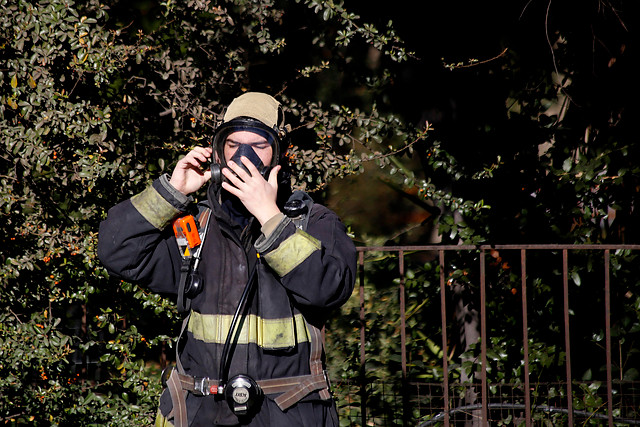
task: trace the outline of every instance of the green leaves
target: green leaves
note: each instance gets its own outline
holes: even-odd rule
[[[0,60],[0,131],[3,149],[0,195],[3,233],[0,265],[2,314],[0,411],[15,414],[15,423],[54,424],[149,425],[155,413],[161,385],[157,382],[160,353],[173,346],[177,316],[173,302],[136,285],[110,279],[96,257],[98,224],[112,205],[133,195],[161,173],[170,170],[178,157],[194,145],[208,145],[212,127],[228,99],[247,89],[284,87],[287,78],[312,80],[351,61],[353,51],[316,61],[329,45],[346,48],[354,37],[381,50],[394,61],[406,60],[405,49],[391,27],[379,29],[334,3],[307,3],[320,30],[308,48],[318,50],[307,58],[288,50],[287,14],[270,2],[239,2],[229,9],[208,2],[164,3],[141,14],[136,5],[107,5],[97,1],[35,4],[0,1],[4,14],[0,26],[3,54]],[[355,110],[294,99],[282,94],[286,107],[302,127],[316,132],[313,143],[291,148],[291,157],[298,185],[310,189],[322,189],[333,179],[361,172],[364,161],[387,167],[390,156],[412,150],[413,131],[399,132],[400,120],[375,110]],[[294,75],[266,74],[253,71],[284,56]],[[379,91],[390,78],[369,76],[366,84]],[[364,157],[352,147],[356,138],[369,148]],[[388,139],[400,135],[389,147]]]
[[[121,159],[123,143],[113,140],[111,119],[115,107],[117,123],[122,124],[119,104],[105,100],[102,83],[111,82],[126,62],[131,47],[105,28],[104,6],[94,2],[86,3],[82,12],[72,4],[46,3],[37,8],[25,2],[16,5],[2,4],[5,13],[1,30],[5,40],[0,87],[0,131],[2,135],[4,172],[0,178],[3,222],[0,300],[2,304],[2,337],[0,341],[2,384],[1,413],[14,415],[14,422],[36,424],[115,423],[135,417],[147,425],[155,412],[158,388],[135,388],[126,400],[111,396],[122,386],[107,367],[103,378],[91,378],[85,361],[98,362],[96,351],[121,360],[113,372],[128,376],[133,383],[148,382],[140,360],[132,351],[138,343],[135,324],[125,328],[126,343],[115,343],[110,356],[102,334],[118,336],[122,325],[112,322],[94,325],[87,312],[87,303],[93,311],[105,306],[117,307],[123,303],[106,292],[107,274],[99,265],[95,250],[98,223],[104,210],[114,202],[113,178],[128,155]],[[89,392],[86,382],[92,379],[105,380]],[[130,188],[132,181],[124,181],[118,188]],[[145,409],[130,404],[134,400],[142,404]]]

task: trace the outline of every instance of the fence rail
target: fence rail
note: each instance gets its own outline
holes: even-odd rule
[[[431,397],[437,396],[443,404],[440,408],[432,408],[421,420],[423,426],[439,423],[447,427],[454,423],[455,415],[460,412],[473,413],[472,421],[465,422],[483,426],[489,425],[490,411],[508,410],[520,413],[525,425],[529,427],[533,425],[533,413],[540,410],[565,414],[567,425],[575,425],[576,417],[586,417],[612,426],[616,424],[640,424],[640,410],[636,410],[638,383],[629,382],[622,385],[613,379],[611,305],[611,251],[628,251],[632,254],[640,250],[640,245],[579,245],[542,244],[538,245],[465,245],[447,246],[443,245],[363,247],[358,247],[359,285],[358,294],[360,311],[360,371],[362,375],[358,385],[360,397],[360,425],[368,425],[368,382],[365,374],[367,358],[366,349],[367,335],[365,301],[365,269],[367,255],[378,253],[397,255],[398,300],[400,317],[400,326],[402,385],[402,425],[409,425],[412,421],[409,414],[419,402],[421,386],[431,386],[428,392]],[[570,303],[570,272],[588,267],[570,265],[570,253],[584,251],[602,258],[602,273],[601,284],[604,319],[604,350],[606,357],[606,395],[602,397],[606,405],[597,413],[582,414],[581,410],[574,407],[574,386],[582,383],[574,377],[572,366],[576,356],[572,355],[571,324],[572,311]],[[530,258],[541,252],[561,257],[562,305],[562,320],[564,328],[565,378],[559,384],[563,389],[560,406],[532,404],[532,382],[530,370],[529,308],[528,291],[532,285],[530,275],[527,271]],[[489,388],[496,386],[489,384],[488,363],[487,294],[487,254],[493,255],[496,251],[513,254],[510,259],[519,258],[521,319],[522,330],[521,335],[524,372],[518,398],[522,403],[490,401]],[[442,383],[428,385],[409,382],[407,374],[406,277],[405,261],[408,254],[429,254],[438,268],[439,280],[442,363]],[[476,404],[452,407],[451,387],[468,387],[473,385],[451,381],[449,364],[450,338],[447,331],[451,330],[450,295],[447,272],[459,267],[448,265],[448,259],[464,252],[474,254],[479,280],[479,330],[480,340],[479,381],[480,399]],[[619,408],[614,408],[614,395],[620,400],[624,388],[631,397],[631,417],[626,417]]]

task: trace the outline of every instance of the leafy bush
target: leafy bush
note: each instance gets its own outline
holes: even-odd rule
[[[158,3],[144,14],[121,2],[69,1],[17,2],[2,0],[0,90],[0,130],[2,137],[0,192],[2,219],[2,239],[0,303],[0,388],[0,420],[9,424],[100,425],[148,425],[154,417],[160,389],[159,370],[170,360],[178,319],[174,303],[134,285],[110,279],[96,258],[97,227],[109,207],[143,189],[154,178],[168,170],[192,146],[206,144],[223,105],[247,87],[276,93],[287,78],[301,100],[281,94],[294,126],[319,133],[320,141],[304,136],[291,151],[294,184],[305,189],[323,188],[332,177],[358,172],[361,159],[353,154],[350,132],[368,116],[384,122],[384,117],[305,100],[314,97],[299,81],[314,79],[330,66],[314,57],[300,58],[297,51],[287,50],[284,35],[295,20],[283,19],[284,12],[272,3],[243,1],[219,5],[198,1]],[[350,42],[375,45],[397,61],[406,57],[392,30],[380,34],[372,25],[362,25],[358,17],[335,4],[310,1],[291,7],[291,13],[321,22],[315,39],[308,39],[309,46],[318,50],[330,45],[347,53]],[[373,136],[381,127],[397,124],[370,125]],[[286,75],[281,75],[282,65],[288,66]]]

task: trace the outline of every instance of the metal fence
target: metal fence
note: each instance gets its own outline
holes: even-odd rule
[[[633,329],[622,338],[618,322],[627,321],[616,313],[616,326],[612,326],[612,290],[615,295],[615,308],[630,314],[640,312],[634,292],[640,289],[636,254],[640,254],[640,245],[535,245],[430,246],[358,247],[359,287],[356,292],[359,308],[359,349],[360,377],[338,381],[337,388],[346,387],[351,400],[360,406],[350,415],[341,410],[341,418],[353,425],[476,425],[480,426],[495,425],[640,425],[640,385],[632,374],[630,378],[623,376],[623,364],[631,375],[636,367],[624,364],[638,361],[631,338],[640,336],[629,324],[621,325]],[[373,263],[365,260],[373,254],[391,256],[395,259],[400,348],[400,384],[390,384],[388,380],[377,384],[366,374],[368,357],[367,348],[368,337],[365,285],[376,286],[374,277],[366,276]],[[438,307],[440,312],[440,337],[432,337],[441,347],[440,369],[443,374],[439,381],[418,381],[409,375],[407,347],[412,333],[407,333],[406,301],[407,259],[418,254],[436,267],[433,274],[439,278],[439,303],[432,301],[432,307]],[[521,377],[496,382],[496,371],[491,372],[488,353],[491,339],[487,325],[491,315],[486,308],[494,303],[487,288],[495,285],[494,269],[488,274],[488,262],[495,263],[496,252],[508,259],[499,271],[502,275],[507,267],[511,279],[519,276],[512,288],[513,295],[519,295],[518,307],[521,330],[514,330],[511,337],[521,344]],[[534,361],[530,360],[533,327],[528,322],[545,310],[537,310],[535,317],[530,312],[532,290],[543,281],[537,278],[545,268],[554,272],[544,283],[557,282],[549,286],[555,296],[547,301],[561,311],[558,332],[562,349],[563,375],[555,381],[541,381],[540,375],[532,378],[530,369]],[[471,383],[452,375],[452,332],[457,325],[452,317],[451,272],[465,268],[474,277],[479,319],[479,355],[474,368]],[[575,324],[572,296],[579,294],[584,304],[598,303],[599,308],[591,308],[593,321],[602,335],[594,338],[604,353],[604,367],[599,380],[576,376],[575,362],[590,358],[589,354],[573,354],[571,348],[577,345],[572,334],[582,326]],[[379,394],[384,387],[389,388],[398,415],[382,416],[371,396],[374,390]],[[460,397],[471,389],[477,394],[475,401],[465,403]],[[458,258],[463,253],[468,255],[473,265],[463,264]],[[580,277],[591,276],[589,284],[580,283]],[[527,270],[535,265],[535,272]]]

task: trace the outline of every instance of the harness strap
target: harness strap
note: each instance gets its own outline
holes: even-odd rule
[[[185,372],[180,359],[180,352],[179,348],[182,337],[187,328],[189,320],[191,316],[191,311],[184,319],[182,323],[180,332],[176,341],[175,353],[176,357],[176,366],[179,374],[184,374]]]
[[[321,399],[326,400],[331,398],[329,391],[329,381],[323,369],[321,360],[323,344],[320,330],[304,320],[310,333],[311,348],[310,355],[310,370],[311,374],[292,388],[276,398],[275,401],[281,410],[285,410],[312,392],[319,390]]]
[[[297,387],[308,387],[307,384],[322,382],[322,386],[326,386],[326,380],[324,374],[318,375],[307,375],[270,379],[256,381],[265,394],[276,394],[288,392]],[[194,395],[203,396],[214,394],[218,394],[218,380],[205,377],[196,377],[186,374],[180,374],[175,370],[171,372],[175,377],[175,381],[181,389],[193,393]],[[314,388],[312,391],[318,390]]]
[[[312,375],[306,375],[302,376],[298,376],[264,380],[256,381],[261,388],[265,394],[275,394],[288,392],[294,387],[298,386],[304,382],[313,381],[319,380]]]
[[[303,398],[312,392],[323,389],[323,390],[327,390],[327,380],[323,373],[323,375],[311,375],[306,379],[288,391],[279,396],[275,399],[275,403],[279,406],[280,409],[284,411],[298,402]]]
[[[256,381],[265,394],[281,394],[273,400],[282,411],[286,410],[314,391],[319,391],[320,399],[327,400],[331,398],[328,377],[323,369],[321,360],[323,344],[320,330],[304,320],[310,333],[311,348],[309,361],[311,374],[307,375],[261,380]],[[174,427],[187,426],[185,398],[187,391],[199,396],[203,396],[219,393],[219,380],[202,377],[195,377],[186,374],[180,361],[179,354],[176,354],[177,368],[173,369],[167,382],[173,406],[174,420]],[[180,338],[185,331],[189,316],[184,319],[175,352],[178,353]]]
[[[184,387],[183,381],[184,373],[185,372],[179,357],[179,348],[181,339],[186,328],[190,317],[190,312],[183,320],[180,333],[176,342],[176,369],[170,367],[164,368],[172,370],[165,384],[169,390],[172,404],[172,409],[166,418],[174,417],[173,424],[174,427],[188,427],[188,420],[186,406],[186,395],[188,389]],[[163,370],[163,378],[165,374]]]
[[[329,381],[323,368],[321,359],[324,345],[324,340],[322,336],[322,332],[317,328],[307,323],[307,325],[312,335],[312,342],[310,361],[310,370],[311,374],[316,376],[321,375],[325,376],[327,387],[326,387],[320,391],[320,397],[324,400],[329,400],[331,396],[329,391],[330,387]],[[312,343],[317,343],[316,346]]]
[[[310,393],[322,389],[327,390],[327,379],[324,373],[317,375],[307,375],[272,379],[262,380],[256,381],[265,395],[283,393],[274,400],[281,410],[286,410]],[[177,391],[172,392],[172,386],[176,389],[190,392],[197,396],[204,396],[214,394],[218,394],[218,380],[202,377],[194,377],[190,375],[180,373],[176,370],[173,370],[167,382],[172,399],[180,396]],[[179,402],[174,408],[176,419],[181,410],[183,402]]]
[[[169,390],[173,408],[172,411],[174,418],[173,423],[174,427],[186,427],[188,423],[186,404],[186,391],[183,391],[178,371],[174,369],[171,374],[167,382],[167,386]]]

